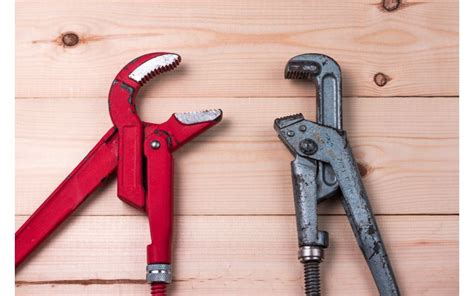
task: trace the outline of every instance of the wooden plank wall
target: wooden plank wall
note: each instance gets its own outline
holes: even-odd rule
[[[317,1],[185,0],[106,0],[100,1],[18,0],[16,4],[16,218],[18,228],[78,162],[111,125],[107,108],[108,89],[115,74],[128,61],[141,54],[154,51],[172,51],[182,55],[183,63],[176,71],[163,75],[145,87],[140,95],[140,114],[146,121],[161,122],[174,112],[216,108],[224,109],[224,121],[176,153],[175,192],[176,203],[175,274],[171,295],[303,295],[302,268],[296,257],[297,245],[289,163],[292,157],[276,136],[272,126],[276,117],[301,112],[308,118],[315,119],[314,85],[284,80],[282,75],[286,61],[294,55],[309,52],[321,52],[334,57],[342,67],[344,82],[344,121],[398,278],[403,295],[457,295],[458,288],[458,2],[454,0],[321,0]],[[115,198],[116,182],[111,179],[16,272],[17,295],[145,295],[149,289],[144,280],[145,247],[148,242],[148,224],[144,215]],[[323,268],[323,295],[378,295],[375,286],[338,201],[327,201],[321,209],[323,227],[331,234],[331,245]],[[80,41],[74,46],[65,46],[62,38],[68,31],[78,35]]]

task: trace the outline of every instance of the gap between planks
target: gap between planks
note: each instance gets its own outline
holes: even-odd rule
[[[296,257],[297,243],[294,217],[179,217],[176,222],[174,260],[176,271],[174,288],[178,295],[234,295],[240,291],[245,295],[254,295],[257,290],[266,295],[296,295],[302,292],[302,268]],[[51,237],[26,263],[17,273],[17,288],[21,295],[32,295],[28,287],[42,289],[44,295],[65,295],[64,289],[86,289],[96,296],[104,285],[109,292],[119,285],[133,285],[133,295],[139,295],[147,286],[142,279],[144,275],[143,267],[146,255],[145,246],[149,239],[146,217],[131,217],[124,219],[117,217],[76,217]],[[458,288],[457,282],[458,254],[458,217],[447,216],[437,217],[379,217],[378,223],[404,295],[456,295]],[[323,287],[335,295],[343,295],[349,286],[354,295],[375,295],[376,291],[372,278],[355,240],[347,219],[343,217],[329,217],[321,220],[320,227],[332,234],[331,243],[324,266]],[[112,282],[131,279],[133,283]],[[17,217],[17,225],[22,223],[25,219]],[[275,284],[280,285],[282,289],[273,290]]]
[[[16,286],[29,285],[106,285],[127,284],[139,284],[141,285],[146,284],[146,280],[121,279],[113,279],[109,280],[103,279],[90,279],[86,280],[61,280],[39,281],[15,281]],[[179,281],[178,279],[173,281]]]
[[[369,96],[344,96],[343,100],[354,98],[354,99],[367,98],[392,99],[390,98],[411,98],[415,99],[420,98],[446,98],[459,99],[459,95],[441,95],[437,96],[431,95],[420,95],[406,96],[386,95],[388,96],[381,95],[373,96],[367,95]],[[315,95],[294,95],[296,96],[287,95],[283,96],[274,95],[270,96],[223,96],[218,98],[225,100],[226,99],[250,99],[254,98],[259,99],[268,99],[291,98],[313,98],[315,101],[316,99]],[[90,96],[60,97],[56,97],[50,98],[30,96],[21,97],[16,95],[15,100],[26,100],[30,99],[35,100],[51,99],[60,100],[69,100],[92,99],[97,99],[97,96]],[[208,99],[208,96],[197,96],[192,98],[193,100]],[[185,99],[189,99],[189,97],[180,97],[178,96],[173,98],[177,100]],[[316,93],[316,87],[315,90]]]
[[[174,214],[175,217],[295,217],[295,214]],[[392,214],[376,213],[375,216],[398,217],[429,216],[459,216],[459,213],[408,213]],[[69,216],[97,217],[132,217],[147,216],[144,214],[81,214],[74,213]],[[348,215],[341,213],[319,213],[318,216],[335,217],[345,217]],[[29,217],[32,215],[18,214],[14,217]]]

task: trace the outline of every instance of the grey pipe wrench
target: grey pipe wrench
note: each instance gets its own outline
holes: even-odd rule
[[[273,125],[279,137],[295,157],[291,164],[293,186],[299,245],[299,260],[305,265],[305,280],[306,296],[320,296],[319,271],[319,264],[324,258],[324,248],[328,247],[329,237],[327,232],[318,229],[317,204],[335,195],[339,190],[342,194],[342,203],[359,246],[370,269],[380,294],[384,296],[401,295],[373,213],[354,157],[345,132],[342,128],[342,90],[340,66],[331,58],[321,54],[303,54],[290,59],[285,67],[285,79],[302,79],[316,82],[317,92],[317,122],[306,120],[302,114],[298,114],[276,119]]]

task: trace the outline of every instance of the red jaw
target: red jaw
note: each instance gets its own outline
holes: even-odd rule
[[[147,82],[158,75],[162,73],[170,71],[177,67],[181,61],[181,57],[178,54],[161,52],[159,53],[152,53],[141,56],[128,63],[117,75],[112,84],[109,94],[109,111],[113,124],[119,128],[124,126],[137,125],[137,121],[141,121],[136,114],[135,99],[140,88]]]
[[[143,141],[143,124],[137,114],[135,103],[135,99],[140,88],[148,81],[159,74],[172,70],[178,65],[181,59],[179,55],[175,54],[159,52],[161,53],[152,53],[141,56],[128,63],[118,74],[112,84],[109,95],[109,111],[112,121],[119,132],[119,160],[117,173],[118,181],[118,197],[135,207],[141,208],[145,208],[145,193],[143,183],[143,169],[142,165]]]
[[[116,76],[115,80],[123,82],[133,87],[137,86],[136,90],[156,75],[172,70],[179,65],[181,58],[178,54],[163,52],[159,52],[157,53],[152,53],[143,55],[133,60],[124,67]]]
[[[148,130],[157,130],[168,135],[167,143],[171,144],[170,151],[174,150],[219,121],[222,113],[209,115],[211,111],[181,114],[182,121],[178,120],[172,116],[167,123],[159,125],[147,124],[146,128],[136,112],[135,99],[141,86],[159,74],[170,71],[177,67],[182,59],[178,54],[160,52],[143,55],[135,59],[124,67],[118,74],[112,84],[109,95],[109,111],[112,121],[119,132],[119,159],[117,172],[118,182],[118,197],[135,207],[144,209],[146,204],[146,195],[144,185],[143,163],[144,137]]]

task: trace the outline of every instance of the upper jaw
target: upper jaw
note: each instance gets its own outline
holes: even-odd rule
[[[145,83],[161,73],[167,72],[172,70],[178,66],[182,58],[178,55],[173,53],[168,53],[166,54],[160,55],[147,60],[136,67],[128,76],[128,77],[141,85],[145,84]]]
[[[181,57],[178,54],[165,52],[156,52],[154,53],[146,54],[134,59],[125,66],[121,70],[117,75],[114,82],[121,82],[126,84],[136,90],[137,90],[147,82],[156,76],[162,73],[171,71],[179,65],[181,61]]]

